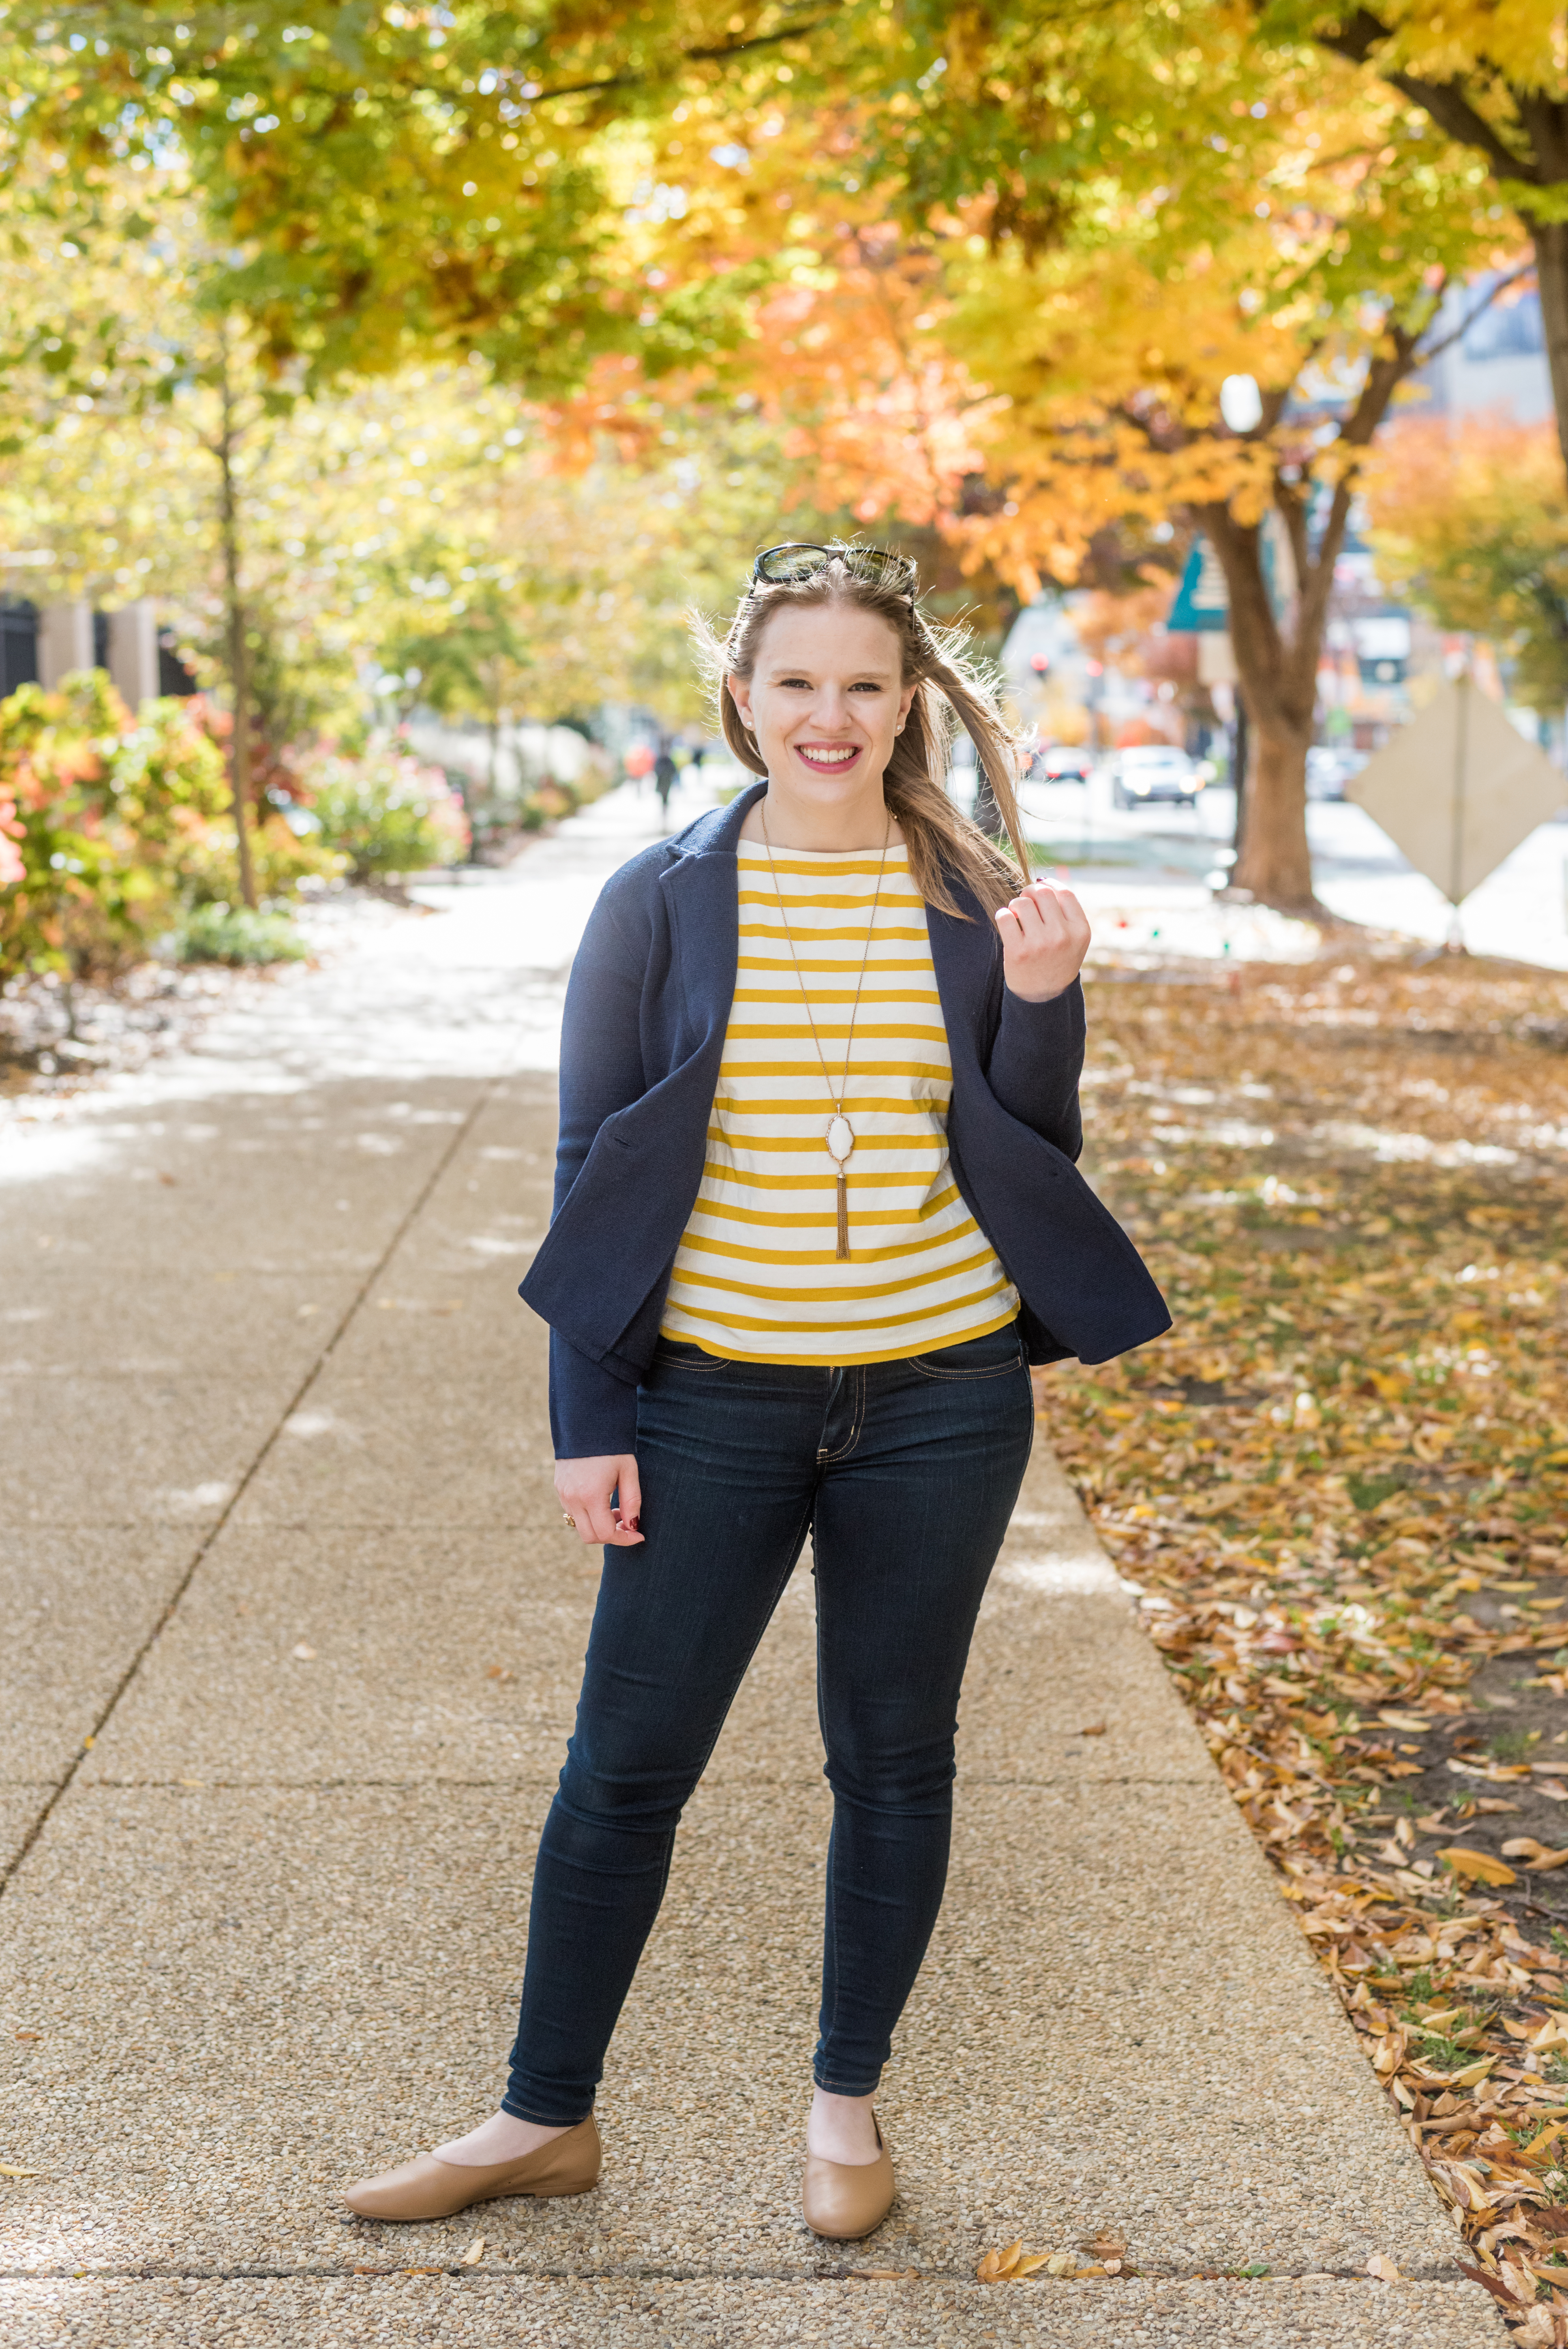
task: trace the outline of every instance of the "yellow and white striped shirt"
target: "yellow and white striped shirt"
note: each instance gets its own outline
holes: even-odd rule
[[[902,846],[889,848],[852,1040],[845,1111],[857,1136],[847,1166],[851,1258],[837,1258],[837,1173],[825,1137],[837,1103],[823,1073],[801,994],[806,988],[834,1089],[839,1084],[878,874],[878,854],[775,850],[774,864],[800,968],[797,976],[765,847],[739,843],[739,957],[699,1194],[676,1258],[662,1331],[717,1355],[785,1363],[845,1365],[898,1359],[975,1339],[1011,1320],[1019,1298],[966,1208],[951,1174],[945,1129],[953,1080],[923,905]]]

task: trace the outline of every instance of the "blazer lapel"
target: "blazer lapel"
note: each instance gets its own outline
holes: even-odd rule
[[[696,1050],[706,1042],[721,1042],[732,1006],[738,955],[738,921],[737,844],[747,812],[767,787],[759,781],[715,818],[706,819],[687,850],[662,874],[684,999],[684,1051]]]
[[[976,901],[967,900],[969,914],[967,920],[927,905],[927,921],[934,967],[950,1050],[959,1037],[968,1041],[975,1061],[983,1067],[986,1055],[984,1030],[994,981],[997,947],[994,923]]]

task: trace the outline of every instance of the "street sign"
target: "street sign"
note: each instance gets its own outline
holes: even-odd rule
[[[1227,630],[1229,623],[1228,590],[1222,568],[1212,546],[1205,537],[1197,537],[1189,554],[1179,590],[1166,625],[1170,633],[1218,633]]]
[[[1203,632],[1197,636],[1197,674],[1200,684],[1207,686],[1222,683],[1234,686],[1239,681],[1233,644],[1229,633]]]
[[[1445,683],[1434,699],[1346,785],[1346,796],[1365,808],[1410,861],[1456,906],[1540,825],[1568,802],[1568,783],[1540,750],[1521,736],[1500,706],[1462,676]]]
[[[1230,630],[1228,586],[1220,559],[1206,536],[1199,534],[1190,551],[1180,585],[1166,624],[1168,633],[1217,634]],[[1297,592],[1295,562],[1289,539],[1277,513],[1272,511],[1264,519],[1260,556],[1265,589],[1276,619],[1281,619]]]

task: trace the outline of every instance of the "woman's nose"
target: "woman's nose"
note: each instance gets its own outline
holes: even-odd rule
[[[825,730],[844,731],[851,724],[851,713],[847,697],[832,688],[825,688],[818,699],[813,714],[814,721]]]

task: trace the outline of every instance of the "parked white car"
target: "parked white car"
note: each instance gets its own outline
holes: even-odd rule
[[[1212,770],[1194,761],[1186,752],[1170,743],[1130,746],[1115,753],[1111,762],[1112,800],[1116,808],[1126,809],[1162,802],[1191,806],[1209,781]]]

